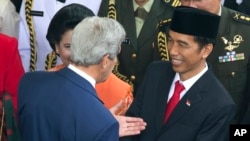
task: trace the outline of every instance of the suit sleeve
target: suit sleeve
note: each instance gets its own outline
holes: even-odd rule
[[[113,123],[113,124],[107,127],[97,136],[96,141],[118,141],[119,137],[118,138],[119,132],[119,128],[117,127],[119,127],[118,123]],[[79,141],[81,141],[80,139]]]

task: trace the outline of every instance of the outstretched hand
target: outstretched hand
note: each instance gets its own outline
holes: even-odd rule
[[[110,110],[110,111],[114,116],[119,123],[119,137],[129,136],[134,135],[140,134],[142,130],[144,130],[146,126],[146,123],[144,122],[142,118],[134,117],[130,117],[117,115],[115,114],[118,109],[122,106],[122,101],[120,101],[120,102],[108,110]]]

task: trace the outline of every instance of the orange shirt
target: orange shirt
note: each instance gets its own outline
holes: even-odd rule
[[[108,109],[112,107],[118,103],[121,99],[123,102],[123,104],[121,108],[117,111],[116,110],[117,115],[124,115],[127,109],[133,101],[132,86],[125,82],[120,79],[112,73],[111,73],[105,82],[97,84],[96,85],[96,90],[99,97],[103,102],[104,104]],[[66,66],[62,65],[64,64],[61,64],[49,70],[50,71],[56,71],[61,69]]]
[[[104,103],[104,104],[108,109],[112,107],[116,104],[121,100],[123,100],[123,105],[119,111],[116,111],[116,113],[120,113],[117,115],[124,115],[127,109],[130,105],[131,104],[133,99],[132,88],[129,84],[121,80],[115,75],[112,73],[111,73],[105,82],[97,84],[96,85],[96,90],[99,97]]]

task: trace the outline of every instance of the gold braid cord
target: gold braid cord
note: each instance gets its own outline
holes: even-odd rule
[[[113,19],[117,20],[117,14],[115,6],[115,0],[109,0],[108,11],[107,17]],[[133,88],[133,83],[125,76],[120,73],[119,74],[118,68],[119,64],[119,60],[118,60],[112,71],[117,77],[131,85]]]
[[[26,21],[28,26],[30,38],[29,37],[30,41],[30,49],[31,53],[30,58],[30,71],[35,71],[36,69],[37,53],[35,39],[35,35],[33,23],[33,20],[30,14],[31,8],[32,10],[33,0],[26,0],[25,5],[25,13]]]
[[[133,86],[133,84],[127,77],[123,75],[118,72],[119,61],[117,61],[117,63],[114,67],[113,71],[112,71],[117,77],[126,82],[132,86]]]
[[[48,70],[55,67],[56,66],[57,56],[55,52],[56,51],[53,51],[47,55],[45,63],[46,64],[45,69],[46,70]]]
[[[115,19],[115,21],[117,17],[116,14],[115,1],[116,0],[109,0],[108,10],[108,14],[107,17],[113,19]]]
[[[181,4],[180,0],[165,0],[166,3],[170,3],[172,5],[170,6],[176,7],[181,5]]]
[[[167,40],[166,35],[165,31],[166,33],[166,29],[165,26],[172,20],[170,19],[166,19],[168,20],[164,20],[159,23],[159,27],[158,28],[159,30],[157,38],[157,42],[159,51],[160,52],[161,60],[168,61],[169,61],[169,54],[167,48]]]

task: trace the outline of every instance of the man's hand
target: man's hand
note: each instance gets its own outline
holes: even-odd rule
[[[110,110],[110,111],[114,116],[119,123],[119,137],[135,135],[140,134],[142,130],[144,130],[146,126],[146,124],[143,120],[142,118],[134,117],[121,116],[115,115],[115,114],[118,108],[119,109],[122,105],[122,101],[120,101],[120,102],[108,110]]]

